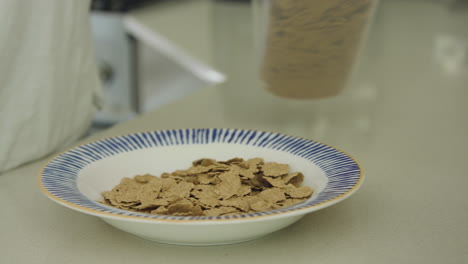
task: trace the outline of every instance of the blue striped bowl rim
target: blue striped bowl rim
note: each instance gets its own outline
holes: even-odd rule
[[[361,166],[355,159],[346,153],[331,146],[311,140],[278,133],[254,130],[225,128],[196,128],[194,129],[178,129],[143,132],[107,138],[78,146],[60,154],[48,161],[39,172],[39,184],[43,192],[55,202],[76,210],[101,217],[116,218],[120,219],[125,218],[147,221],[167,221],[184,222],[232,220],[245,220],[266,217],[283,217],[303,214],[327,207],[345,199],[354,193],[361,185],[364,177]],[[328,179],[328,183],[323,191],[314,199],[285,208],[261,212],[237,215],[211,217],[203,216],[171,216],[150,214],[127,211],[107,206],[86,197],[78,190],[77,179],[80,170],[96,161],[122,153],[162,146],[201,144],[216,143],[241,144],[285,152],[297,156],[312,162],[323,170]]]

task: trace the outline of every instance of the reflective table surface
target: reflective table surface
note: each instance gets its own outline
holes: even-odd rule
[[[205,3],[167,6],[173,13],[184,12],[189,20],[206,14],[205,7],[215,11],[207,28],[186,28],[192,36],[194,31],[211,32],[210,58],[204,57],[204,51],[191,53],[226,74],[228,81],[222,84],[202,89],[185,98],[85,139],[77,144],[104,137],[158,129],[194,127],[224,127],[258,129],[284,133],[314,139],[341,148],[359,160],[365,171],[366,179],[361,189],[349,199],[332,207],[309,214],[296,224],[259,240],[229,246],[209,247],[176,247],[142,240],[112,228],[97,218],[79,213],[55,204],[42,195],[37,185],[36,174],[46,159],[34,162],[0,175],[0,199],[3,203],[0,225],[0,263],[138,263],[143,262],[176,263],[293,263],[465,263],[468,258],[468,194],[468,178],[464,166],[468,159],[468,14],[464,1],[414,1],[380,1],[354,74],[345,90],[339,96],[323,99],[299,101],[277,97],[268,93],[255,78],[255,58],[251,45],[251,11],[246,4],[231,2]],[[160,27],[160,31],[169,30],[161,17],[152,22],[150,14],[141,14],[141,21],[149,26]],[[190,48],[181,35],[169,37],[190,53]],[[203,11],[198,12],[185,9],[194,6]]]

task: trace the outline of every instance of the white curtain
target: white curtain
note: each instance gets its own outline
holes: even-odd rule
[[[89,1],[77,0],[0,0],[0,172],[7,170],[43,156],[76,140],[87,131],[94,113],[100,88],[96,68],[88,18]]]

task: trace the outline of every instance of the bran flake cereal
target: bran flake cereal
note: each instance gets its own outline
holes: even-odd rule
[[[171,173],[164,173],[159,177],[148,174],[138,175],[133,178],[125,178],[110,191],[102,192],[104,199],[103,203],[120,209],[154,214],[182,216],[210,216],[233,215],[257,212],[287,207],[305,201],[312,195],[313,191],[309,186],[301,186],[305,176],[299,172],[290,172],[290,165],[273,162],[266,162],[260,158],[254,158],[246,160],[239,158],[234,158],[226,161],[217,161],[213,159],[200,159],[192,162],[192,167],[184,170],[177,170]]]

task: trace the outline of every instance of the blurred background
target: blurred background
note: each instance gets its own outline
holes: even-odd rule
[[[232,0],[93,0],[91,8],[91,21],[100,76],[104,89],[103,107],[94,119],[93,131],[108,127],[133,117],[137,114],[155,110],[200,90],[217,84],[220,90],[218,99],[224,104],[224,116],[233,124],[244,115],[254,112],[260,117],[254,122],[280,122],[277,111],[288,111],[287,125],[293,130],[309,122],[309,131],[317,138],[322,138],[338,124],[360,137],[368,137],[374,125],[372,116],[378,104],[386,104],[385,89],[407,89],[408,101],[401,97],[401,104],[413,103],[424,90],[425,85],[451,86],[466,90],[466,78],[468,70],[468,0],[380,0],[370,20],[370,26],[363,38],[359,55],[355,61],[353,72],[343,92],[331,98],[317,99],[313,103],[270,96],[265,90],[255,74],[259,55],[258,42],[263,34],[258,26],[261,14],[258,8],[266,1]],[[244,101],[242,108],[232,102]],[[462,96],[467,93],[460,90]],[[260,96],[262,103],[257,103]]]
[[[102,110],[97,113],[92,129],[97,130],[111,126],[119,122],[132,118],[137,114],[151,111],[188,95],[194,91],[224,81],[224,75],[215,68],[212,62],[213,54],[212,29],[214,1],[206,1],[128,0],[93,0],[91,7],[91,23],[100,76],[104,91]],[[243,6],[249,9],[250,1],[238,1]]]
[[[0,31],[0,123],[0,198],[3,202],[0,234],[0,263],[120,263],[158,258],[170,263],[233,263],[248,262],[255,256],[267,263],[283,263],[295,256],[294,263],[467,263],[467,195],[468,180],[465,165],[468,155],[468,0],[109,0],[71,1],[0,0],[0,21],[6,30]],[[228,248],[183,248],[157,245],[125,235],[94,219],[53,205],[40,196],[36,175],[49,155],[75,145],[106,137],[153,130],[204,127],[252,129],[276,132],[316,140],[350,152],[362,165],[366,175],[365,186],[349,201],[306,217],[297,225],[264,239]],[[103,99],[98,101],[98,88],[87,25],[88,11]],[[158,161],[149,157],[131,162],[158,167]],[[74,170],[72,161],[64,159],[67,169]],[[64,180],[64,185],[68,190],[71,182]],[[94,125],[87,133],[91,117]],[[95,134],[78,141],[85,134]],[[95,150],[84,146],[87,153]]]

